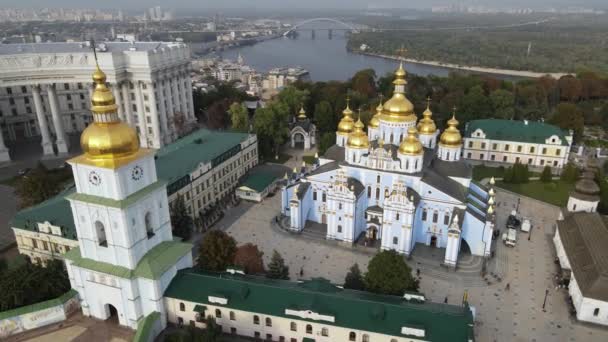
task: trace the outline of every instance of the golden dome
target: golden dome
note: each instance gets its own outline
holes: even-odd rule
[[[405,87],[407,83],[405,79],[406,73],[401,63],[399,68],[395,73],[396,78],[393,82],[395,88],[393,96],[383,106],[383,115],[381,119],[392,122],[409,122],[416,121],[416,116],[414,112],[414,105],[409,101],[405,95]]]
[[[432,113],[430,109],[430,99],[427,99],[427,107],[425,111],[423,113],[423,117],[419,122],[417,126],[417,128],[420,134],[429,135],[436,134],[434,133],[438,130],[437,129],[436,125],[432,119]]]
[[[306,113],[303,107],[303,105],[302,105],[300,110],[299,112],[299,116],[298,114],[297,119],[302,121],[307,119]]]
[[[134,129],[119,120],[117,113],[117,108],[113,94],[106,86],[106,76],[99,68],[92,74],[95,86],[92,96],[92,105],[91,109],[94,121],[83,131],[80,141],[85,158],[94,162],[98,162],[102,165],[115,164],[116,161],[133,155],[137,153],[139,149],[139,145],[138,136]]]
[[[399,147],[399,153],[407,155],[421,155],[423,152],[423,146],[419,140],[417,136],[417,131],[415,127],[410,127],[407,132],[408,134],[406,138],[402,141]]]
[[[354,127],[354,121],[352,117],[352,113],[353,113],[349,106],[349,99],[347,99],[347,106],[344,110],[343,113],[343,117],[339,123],[337,133],[340,135],[347,135],[351,133],[353,131]]]
[[[462,137],[457,127],[459,123],[456,119],[454,113],[452,118],[447,122],[448,126],[441,135],[440,140],[440,145],[451,147],[461,146],[462,142]]]
[[[376,113],[371,119],[368,126],[371,128],[378,128],[380,123],[379,118],[381,117],[383,108],[382,103],[379,103],[378,107],[376,109]]]
[[[349,134],[347,141],[347,146],[351,148],[365,149],[369,148],[369,140],[367,134],[363,131],[364,125],[360,119],[355,123],[353,132]]]

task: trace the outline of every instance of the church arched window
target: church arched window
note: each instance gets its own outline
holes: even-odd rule
[[[107,247],[107,241],[105,229],[104,225],[100,221],[96,221],[95,224],[95,229],[98,240],[98,243],[100,246]]]
[[[393,139],[394,137],[393,133],[391,133],[390,138],[390,142],[393,143],[394,143]]]
[[[409,170],[409,159],[406,159],[405,169],[408,170]]]
[[[152,220],[151,213],[149,212],[147,212],[144,217],[145,226],[148,239],[149,237],[150,239],[153,235],[154,237],[154,229],[152,224]]]
[[[376,188],[376,200],[379,200],[380,196],[380,188]]]

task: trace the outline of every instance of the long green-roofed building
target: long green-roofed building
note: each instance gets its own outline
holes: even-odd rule
[[[520,163],[538,167],[549,166],[555,168],[562,168],[567,162],[573,139],[573,132],[562,129],[554,125],[542,122],[495,119],[485,119],[470,121],[466,126],[464,138],[463,155],[466,159],[477,161],[484,161],[508,164]]]
[[[164,296],[169,321],[178,324],[191,324],[204,328],[204,319],[212,315],[222,327],[224,332],[268,340],[283,341],[367,341],[382,342],[429,341],[474,341],[472,313],[468,305],[460,306],[425,302],[423,295],[415,294],[407,297],[385,296],[365,292],[342,289],[321,278],[300,282],[283,281],[244,275],[237,272],[229,273],[209,273],[186,268],[178,273],[166,291]]]

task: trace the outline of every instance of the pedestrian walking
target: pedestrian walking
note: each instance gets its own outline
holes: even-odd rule
[[[416,272],[417,277],[420,277],[420,269],[417,269]]]
[[[444,300],[444,303],[447,304],[448,302],[448,297],[446,296]]]
[[[300,277],[303,277],[304,271],[303,272],[303,267],[301,267],[300,270]]]
[[[505,289],[507,291],[511,290],[510,289],[510,283],[507,283]]]

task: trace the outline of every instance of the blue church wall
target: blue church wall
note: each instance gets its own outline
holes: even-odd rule
[[[469,213],[465,214],[462,226],[462,232],[461,237],[466,241],[470,248],[472,254],[477,255],[484,255],[485,244],[483,241],[483,235],[485,227],[485,223],[479,220]]]

